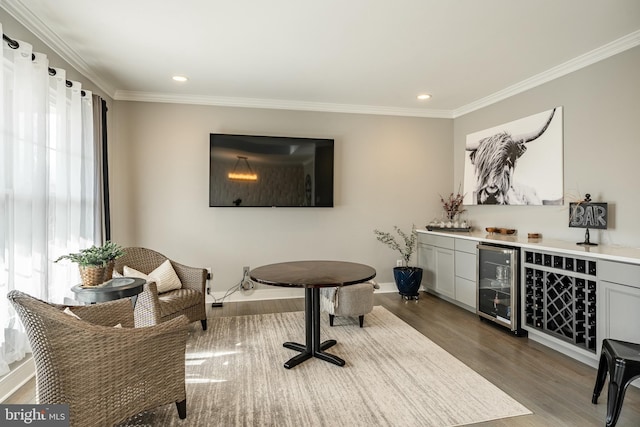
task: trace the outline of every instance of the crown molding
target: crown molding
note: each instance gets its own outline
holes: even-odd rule
[[[123,91],[117,90],[113,100],[122,101],[173,103],[230,107],[276,109],[288,110],[326,112],[361,114],[435,118],[452,118],[451,111],[447,110],[432,110],[376,106],[326,103],[284,100],[249,98],[193,95],[132,91]]]
[[[452,118],[456,118],[498,102],[576,71],[632,48],[640,45],[640,30],[638,30],[566,62],[488,96],[451,111]]]
[[[116,90],[114,86],[94,72],[87,63],[43,22],[18,0],[0,0],[0,6],[74,68],[114,100],[129,101],[172,103],[236,107],[328,112],[434,118],[447,118],[454,119],[526,91],[632,48],[640,45],[640,30],[636,31],[550,69],[499,91],[453,110],[433,110],[412,108],[326,103],[285,100],[174,94]]]
[[[80,73],[108,95],[113,98],[115,88],[110,84],[94,72],[91,68],[83,59],[43,22],[18,0],[2,0],[0,4],[2,8],[22,25],[50,48],[58,55]]]

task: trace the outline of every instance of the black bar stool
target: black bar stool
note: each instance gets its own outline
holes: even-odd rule
[[[628,386],[633,380],[640,376],[640,344],[610,339],[604,339],[603,341],[597,376],[592,399],[592,404],[597,404],[597,400],[603,387],[608,371],[609,375],[606,426],[609,427],[615,426],[620,414],[625,393]]]

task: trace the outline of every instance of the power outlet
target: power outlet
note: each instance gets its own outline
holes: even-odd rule
[[[206,268],[207,272],[207,275],[206,279],[207,283],[206,290],[207,294],[211,294],[211,290],[212,274],[212,268],[208,267],[210,268]]]
[[[249,276],[250,267],[248,266],[244,266],[243,269],[243,278],[241,282],[241,290],[244,291],[248,291],[253,289],[254,285]]]
[[[398,259],[396,262],[396,266],[398,267],[402,267],[403,266],[403,262],[402,259]]]

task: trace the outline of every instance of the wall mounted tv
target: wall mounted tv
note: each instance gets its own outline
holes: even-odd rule
[[[225,134],[211,133],[210,141],[209,207],[333,207],[334,139],[280,137]]]

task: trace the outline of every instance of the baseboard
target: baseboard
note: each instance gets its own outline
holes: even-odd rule
[[[300,298],[304,298],[304,290],[300,288],[293,288],[275,287],[267,288],[254,289],[247,291],[238,291],[224,298],[224,302],[243,302],[279,299]],[[397,287],[392,281],[387,283],[379,283],[380,288],[375,291],[377,293],[397,293]],[[206,302],[209,304],[215,301],[220,301],[224,296],[226,292],[216,292],[206,296]]]
[[[582,349],[541,332],[533,328],[525,328],[523,329],[527,330],[529,339],[566,355],[589,366],[597,369],[598,365],[598,356],[594,353]]]
[[[32,356],[29,356],[19,365],[3,377],[0,381],[0,403],[5,401],[7,399],[32,378],[35,374],[35,364]]]

